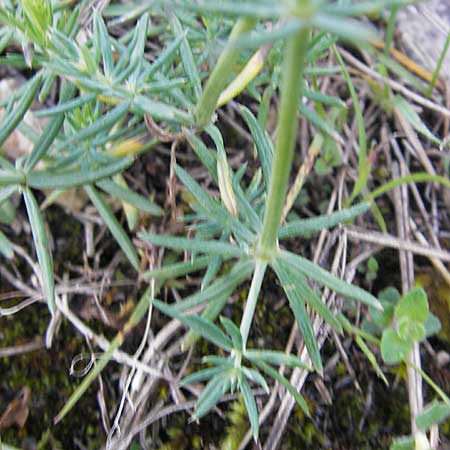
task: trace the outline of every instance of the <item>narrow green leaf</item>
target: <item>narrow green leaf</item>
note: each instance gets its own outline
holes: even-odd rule
[[[312,24],[316,26],[323,31],[327,31],[336,35],[342,39],[353,42],[358,41],[364,41],[375,40],[377,36],[373,29],[367,25],[355,20],[347,18],[342,18],[324,13],[318,13],[312,19]]]
[[[253,32],[248,32],[241,35],[236,41],[234,45],[238,48],[256,49],[268,44],[271,44],[279,40],[287,39],[298,33],[303,27],[310,25],[306,21],[298,18],[293,18],[293,19],[286,21],[279,27],[275,29]]]
[[[275,260],[272,266],[287,296],[291,308],[294,314],[314,368],[317,372],[321,373],[323,370],[322,362],[316,338],[304,301],[299,294],[295,282],[292,278],[289,271],[287,271],[279,261]]]
[[[365,329],[364,330],[353,325],[351,323],[340,311],[336,316],[346,332],[352,335],[358,336],[375,345],[378,346],[380,345],[380,340],[378,339]]]
[[[383,65],[388,72],[383,73],[384,76],[387,76],[389,71],[389,76],[395,75],[397,79],[402,79],[402,82],[408,85],[418,92],[426,96],[427,87],[421,79],[417,76],[412,73],[409,69],[402,65],[389,55],[384,55],[386,54],[377,51],[377,59],[379,63]],[[392,93],[389,87],[385,85],[383,89],[390,103],[388,107],[392,108]],[[386,40],[385,42],[385,51],[386,49]]]
[[[207,269],[202,279],[201,286],[201,291],[208,287],[215,278],[219,271],[222,265],[223,261],[223,257],[220,255],[216,255],[208,258],[209,261]]]
[[[209,321],[197,315],[183,315],[174,308],[154,299],[153,303],[155,307],[165,314],[180,321],[180,322],[189,327],[193,331],[218,346],[230,352],[233,347],[232,341],[215,325]]]
[[[174,13],[172,14],[170,20],[174,33],[178,37],[182,37],[181,45],[180,50],[182,61],[185,71],[188,76],[191,86],[195,95],[195,99],[197,100],[200,98],[202,91],[201,83],[197,68],[195,62],[193,54],[185,33],[180,22]]]
[[[148,271],[141,273],[141,277],[146,280],[152,279],[157,279],[163,281],[170,279],[174,279],[202,269],[208,266],[210,260],[210,256],[205,256],[201,257],[197,257],[187,262],[181,262],[168,265]]]
[[[84,105],[84,104],[89,102],[95,100],[97,96],[95,93],[88,93],[77,97],[74,99],[62,102],[54,106],[44,109],[38,110],[34,112],[35,117],[45,117],[57,115],[69,112]]]
[[[45,102],[49,95],[56,81],[57,77],[55,74],[48,72],[44,74],[44,80],[42,86],[38,95],[38,99],[41,104]]]
[[[41,160],[48,151],[51,145],[57,136],[65,118],[64,113],[60,113],[55,117],[53,118],[43,131],[39,139],[34,146],[30,155],[27,159],[24,165],[24,171],[27,173]],[[60,104],[63,103],[74,95],[75,89],[73,85],[68,83],[63,83],[60,96]]]
[[[167,92],[170,94],[174,88],[180,88],[186,85],[186,78],[176,78],[171,80],[164,80],[145,83],[142,86],[142,92],[155,94],[160,93]]]
[[[367,185],[367,181],[370,173],[370,164],[367,158],[367,139],[364,120],[358,97],[349,73],[343,60],[336,47],[333,44],[333,51],[342,69],[343,74],[350,92],[353,104],[356,119],[358,128],[358,144],[359,148],[358,153],[358,177],[353,188],[350,198],[350,203],[358,195],[362,192],[363,188]]]
[[[257,360],[253,361],[253,363],[268,375],[282,384],[293,397],[297,403],[301,408],[307,417],[311,417],[308,406],[304,398],[287,379],[276,370],[271,367],[263,361]]]
[[[5,188],[0,188],[0,205],[15,193],[18,191],[18,186],[16,185],[10,185],[8,186],[3,187]],[[1,183],[0,181],[0,185],[1,187]]]
[[[265,185],[268,188],[270,181],[270,176],[274,151],[273,148],[273,143],[265,130],[247,107],[243,106],[240,111],[249,128],[255,143],[263,173]]]
[[[253,436],[256,442],[259,432],[259,415],[255,400],[250,386],[245,376],[242,376],[240,380],[240,389],[243,395],[244,402],[250,422]]]
[[[90,199],[98,211],[108,228],[120,247],[123,251],[133,267],[134,267],[137,272],[140,268],[140,261],[136,251],[130,239],[120,224],[107,204],[102,198],[98,191],[93,186],[87,185],[84,188]]]
[[[237,217],[238,215],[236,196],[232,182],[231,175],[232,177],[232,170],[228,163],[222,136],[218,128],[211,124],[206,127],[205,130],[215,142],[217,153],[217,167],[218,185],[221,199],[223,204],[232,216]]]
[[[43,287],[49,310],[53,316],[55,313],[55,290],[54,285],[53,262],[42,215],[37,202],[33,194],[27,186],[23,191],[23,195],[29,219],[35,247],[40,269],[42,274]]]
[[[13,170],[0,170],[0,187],[3,186],[7,186],[13,184],[20,184],[25,182],[26,180],[25,174],[22,172],[17,171]]]
[[[300,114],[306,118],[309,122],[320,130],[324,134],[337,141],[343,141],[342,138],[334,127],[317,113],[316,110],[303,103],[300,103],[299,108]]]
[[[123,76],[129,71],[130,75],[128,81],[133,86],[138,85],[138,79],[142,76],[143,68],[146,63],[145,53],[146,49],[149,21],[149,15],[146,11],[139,19],[134,29],[135,33],[135,38],[134,45],[130,46],[131,51],[129,67],[125,69]]]
[[[27,84],[24,92],[15,108],[3,117],[0,126],[0,147],[4,142],[14,130],[23,118],[38,92],[42,83],[43,75],[40,71]]]
[[[214,298],[214,301],[209,302],[201,314],[201,317],[211,322],[214,322],[223,310],[229,298],[232,294],[234,290],[230,289],[221,292],[219,295]],[[196,333],[190,331],[183,340],[181,347],[184,350],[194,345],[199,337]]]
[[[305,219],[298,220],[289,222],[280,228],[279,235],[280,239],[303,236],[316,232],[331,228],[341,223],[352,220],[360,215],[365,213],[370,207],[370,203],[364,203],[358,204],[349,208],[326,215]]]
[[[174,309],[181,312],[186,311],[205,302],[214,302],[220,300],[220,296],[229,290],[234,288],[249,278],[253,271],[254,263],[252,260],[242,260],[237,263],[229,273],[219,278],[207,288],[188,297],[174,305]]]
[[[238,170],[232,180],[234,191],[236,195],[237,203],[237,210],[239,211],[239,215],[248,227],[250,229],[256,234],[260,233],[262,229],[262,220],[255,209],[250,202],[250,196],[244,192],[239,182],[240,180],[239,176],[240,174]],[[245,169],[245,166],[240,166],[244,169]],[[250,186],[250,190],[254,187]]]
[[[33,188],[38,189],[56,189],[63,190],[82,185],[85,185],[109,177],[126,169],[133,163],[133,157],[125,157],[99,168],[88,171],[81,171],[77,173],[72,170],[58,173],[55,173],[49,170],[43,170],[31,172],[28,176],[28,185]]]
[[[448,33],[446,38],[445,43],[441,51],[433,72],[426,94],[427,97],[431,97],[433,90],[435,86],[440,73],[444,62],[447,55],[450,44],[450,33]]]
[[[322,76],[335,75],[341,73],[342,69],[340,67],[336,66],[329,66],[325,67],[321,66],[316,66],[318,67],[307,67],[305,70],[305,75],[308,76]]]
[[[211,198],[189,174],[183,169],[177,165],[175,167],[175,171],[177,175],[189,191],[195,198],[199,205],[213,220],[217,222],[225,229],[229,228],[236,236],[237,238],[242,239],[247,242],[251,242],[255,236],[236,218],[230,214],[226,208]]]
[[[227,213],[221,205],[209,196],[201,187],[182,167],[177,165],[175,169],[176,174],[189,191],[195,198],[202,208],[210,212],[219,213],[223,210],[222,216],[226,217]],[[216,160],[214,157],[214,165],[216,168]],[[217,178],[217,171],[215,168],[214,172]]]
[[[5,258],[10,259],[14,256],[14,252],[10,241],[2,231],[0,229],[0,252]]]
[[[242,350],[243,347],[242,342],[242,337],[239,328],[229,319],[225,317],[221,316],[220,321],[223,327],[224,327],[228,334],[231,338],[233,343],[236,350]]]
[[[0,168],[1,168],[7,171],[14,172],[16,169],[14,165],[6,158],[0,154]]]
[[[102,132],[110,130],[127,112],[130,106],[129,102],[123,102],[115,107],[107,113],[102,115],[99,119],[69,137],[57,145],[55,146],[58,151],[66,148],[71,145],[78,143],[95,136]]]
[[[389,384],[377,361],[375,356],[373,353],[364,341],[360,336],[356,336],[355,341],[358,346],[364,354],[374,369],[377,374],[378,377],[382,379],[386,386],[390,385]]]
[[[438,183],[450,189],[450,180],[444,176],[436,175],[431,175],[425,172],[419,172],[417,173],[412,173],[412,174],[397,178],[383,184],[379,187],[367,195],[364,200],[373,200],[378,197],[401,185],[409,183],[432,182]]]
[[[175,57],[177,51],[183,39],[183,36],[180,36],[175,39],[163,50],[158,54],[158,58],[150,65],[148,67],[143,74],[143,79],[149,79],[158,71],[164,66],[170,64]]]
[[[0,204],[0,223],[6,224],[7,225],[11,225],[14,220],[16,217],[16,211],[17,209],[12,202],[10,198],[4,201],[4,202]]]
[[[447,404],[441,401],[434,400],[434,401],[427,405],[425,407],[420,414],[416,417],[416,423],[420,430],[426,431],[433,425],[438,425],[448,418],[450,415],[450,405]]]
[[[207,414],[212,408],[214,408],[228,389],[230,382],[230,378],[228,373],[221,373],[212,378],[207,385],[198,399],[196,405],[194,415],[195,418],[200,418]]]
[[[304,96],[309,99],[315,102],[320,103],[324,105],[332,106],[340,108],[346,108],[346,104],[339,98],[331,96],[315,90],[305,89],[304,92]]]
[[[161,208],[157,205],[153,203],[145,197],[136,193],[129,189],[119,185],[119,184],[109,179],[104,179],[95,183],[96,185],[109,194],[122,200],[125,202],[130,204],[143,211],[156,216],[161,216],[163,212]]]
[[[193,119],[188,113],[169,105],[159,102],[154,101],[147,97],[142,95],[137,95],[134,99],[134,106],[144,113],[149,114],[153,119],[179,123],[188,126],[193,124]]]
[[[426,372],[420,368],[414,365],[415,364],[408,363],[408,365],[414,369],[418,374],[420,374],[425,381],[434,391],[441,399],[445,404],[450,405],[450,399],[446,394],[431,378]]]
[[[317,314],[325,320],[325,322],[332,326],[335,331],[341,334],[343,333],[342,326],[339,321],[327,306],[318,296],[315,292],[307,283],[303,276],[299,273],[295,271],[292,271],[290,266],[281,265],[289,272],[293,282],[294,282],[299,295]]]
[[[224,371],[224,369],[221,365],[216,367],[213,367],[200,370],[192,374],[185,377],[180,381],[180,385],[183,386],[194,383],[208,380],[215,376]]]
[[[280,251],[280,257],[288,263],[293,269],[297,270],[307,277],[309,277],[326,286],[344,296],[358,301],[373,307],[382,311],[382,307],[380,303],[373,295],[362,289],[354,285],[352,285],[340,279],[321,267],[298,255],[285,251]]]
[[[178,177],[188,190],[192,194],[199,205],[205,212],[212,216],[216,216],[217,220],[222,221],[226,221],[231,216],[225,208],[216,201],[210,197],[192,177],[183,169],[179,166],[175,166],[175,171]]]
[[[212,151],[206,147],[202,140],[193,133],[188,130],[186,132],[186,138],[197,156],[203,164],[208,170],[210,174],[216,182],[218,181],[217,172],[216,158]]]
[[[299,367],[305,370],[311,370],[311,368],[300,360],[297,356],[279,351],[267,350],[251,350],[248,349],[244,351],[243,355],[251,361],[260,360],[267,362],[268,364],[275,365],[279,366],[284,365],[288,367]]]
[[[225,368],[233,368],[234,366],[233,360],[229,357],[225,357],[213,355],[207,355],[202,358],[202,362],[208,364],[210,364],[224,367]]]
[[[226,257],[239,257],[243,255],[243,251],[239,247],[224,242],[216,241],[205,241],[197,239],[192,239],[179,237],[160,235],[142,232],[137,235],[142,239],[156,245],[182,251],[188,251],[208,254],[213,255],[220,255]]]
[[[170,0],[174,7],[179,7],[203,14],[207,12],[229,15],[233,17],[242,16],[257,17],[261,19],[271,19],[276,17],[285,13],[286,11],[283,5],[278,3],[252,2],[239,2],[223,0],[219,2],[213,2],[206,0],[202,0],[195,2],[190,2],[175,0]]]
[[[107,78],[111,77],[113,70],[113,66],[112,43],[110,37],[105,24],[101,16],[97,10],[94,10],[94,15],[93,19],[94,29],[95,45],[99,45],[101,56],[102,54],[103,72]]]
[[[270,392],[269,386],[264,378],[257,370],[242,366],[241,369],[243,374],[250,380],[258,384],[264,389],[266,393]]]
[[[323,10],[327,11],[330,15],[345,16],[359,16],[376,14],[386,8],[399,7],[410,5],[413,1],[409,0],[367,0],[365,1],[361,0],[355,3],[345,2],[335,2],[328,4],[323,4]]]
[[[396,95],[393,100],[393,105],[396,111],[403,116],[404,119],[411,124],[416,131],[428,139],[435,144],[440,145],[441,141],[431,132],[413,108],[411,104],[404,98],[398,95]]]

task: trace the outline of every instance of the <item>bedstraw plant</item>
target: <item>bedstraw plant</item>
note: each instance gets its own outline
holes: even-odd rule
[[[26,50],[25,55],[11,54],[1,58],[4,62],[34,69],[34,75],[3,104],[5,111],[0,127],[0,146],[21,122],[36,96],[43,103],[58,82],[59,103],[34,113],[48,120],[41,135],[33,137],[32,153],[12,163],[0,157],[0,204],[19,191],[23,197],[30,223],[42,277],[43,290],[51,313],[56,311],[53,267],[43,218],[34,192],[47,189],[59,191],[82,186],[135,270],[140,271],[140,259],[126,231],[121,227],[101,191],[153,216],[163,214],[160,207],[124,186],[118,175],[129,167],[137,155],[149,149],[162,134],[185,140],[200,159],[219,188],[221,198],[215,199],[178,164],[175,168],[176,175],[192,196],[192,214],[186,218],[195,234],[190,238],[139,232],[139,238],[154,245],[190,253],[192,259],[141,273],[143,280],[175,278],[206,268],[200,291],[171,305],[145,294],[127,325],[58,415],[58,421],[69,411],[122,343],[126,333],[142,318],[151,303],[163,313],[181,321],[191,332],[212,342],[225,354],[204,357],[209,366],[186,377],[182,382],[208,381],[196,404],[194,415],[198,419],[210,411],[227,391],[241,391],[255,440],[258,436],[259,417],[251,385],[257,384],[268,391],[267,377],[279,381],[295,398],[302,409],[309,414],[305,400],[277,369],[281,365],[322,372],[323,365],[308,309],[316,313],[338,333],[343,333],[342,323],[321,299],[321,294],[311,283],[331,289],[343,297],[382,310],[380,302],[370,293],[344,281],[308,259],[285,249],[287,240],[320,231],[350,220],[367,211],[370,203],[361,203],[328,215],[307,219],[281,221],[297,138],[299,113],[309,113],[302,101],[303,94],[321,103],[342,107],[342,102],[306,88],[305,73],[315,71],[315,62],[338,38],[361,43],[373,37],[373,32],[354,17],[409,3],[397,0],[357,2],[315,0],[255,1],[153,1],[124,10],[124,5],[112,4],[108,11],[111,26],[139,20],[121,39],[112,36],[99,12],[93,14],[92,33],[80,39],[80,5],[71,9],[65,2],[0,0],[0,51],[14,40]],[[275,44],[282,58],[276,138],[274,146],[262,124],[246,106],[239,110],[254,140],[261,168],[248,184],[244,177],[245,165],[235,172],[227,162],[226,144],[215,122],[215,111],[237,62],[257,47]],[[272,270],[283,288],[309,354],[310,364],[288,354],[270,349],[251,348],[248,343],[257,303],[267,271]],[[233,290],[249,279],[250,286],[239,325],[220,314]],[[205,44],[212,33],[225,33],[230,37],[210,74],[204,74],[204,62],[215,56]],[[147,37],[159,31],[165,46],[151,63],[144,58]],[[161,131],[151,143],[142,143],[145,132],[144,115]],[[308,117],[324,135],[331,131],[324,120],[310,113]],[[149,15],[168,18],[162,29],[150,24]],[[202,132],[207,133],[216,147],[210,150],[200,138]],[[218,276],[223,263],[233,259],[233,269]],[[10,256],[4,236],[0,233],[0,246]],[[252,79],[241,77],[240,93]],[[214,28],[220,14],[225,28]],[[278,87],[276,76],[269,73],[269,82]],[[278,25],[268,31],[263,25],[268,22]],[[208,25],[199,26],[199,17]]]

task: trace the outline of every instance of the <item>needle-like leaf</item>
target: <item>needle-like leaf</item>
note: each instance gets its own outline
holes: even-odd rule
[[[52,315],[55,313],[55,290],[54,285],[53,262],[42,215],[37,202],[31,190],[28,187],[23,190],[23,195],[31,228],[36,251],[42,276],[43,287],[48,307]]]

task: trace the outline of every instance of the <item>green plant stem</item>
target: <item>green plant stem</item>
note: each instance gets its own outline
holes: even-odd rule
[[[0,168],[0,187],[14,184],[18,184],[25,183],[26,181],[26,177],[23,173],[18,171],[2,170]]]
[[[272,252],[276,246],[278,229],[280,225],[289,176],[291,169],[298,126],[297,114],[299,99],[303,89],[303,74],[305,66],[305,56],[307,51],[310,29],[305,27],[289,39],[285,50],[284,73],[281,90],[280,108],[278,118],[276,143],[268,196],[260,245],[260,249],[263,254]]]
[[[257,259],[250,288],[246,302],[244,312],[240,326],[240,330],[242,338],[243,346],[245,350],[249,332],[261,287],[264,276],[267,266],[267,262]]]
[[[243,17],[238,20],[234,26],[227,45],[218,60],[207,82],[196,108],[195,115],[196,125],[200,128],[204,128],[208,123],[216,108],[218,98],[228,82],[230,71],[239,55],[240,50],[235,44],[236,40],[244,33],[250,31],[254,27],[256,22],[253,18]]]
[[[395,27],[395,22],[399,8],[398,6],[395,6],[391,8],[391,10],[387,28],[385,40],[384,54],[385,56],[389,56],[389,52],[393,38],[394,31]]]
[[[405,363],[423,377],[422,378],[430,385],[431,389],[432,388],[445,404],[450,406],[450,399],[445,393],[422,369],[407,361]]]
[[[446,55],[449,47],[450,45],[450,32],[448,32],[446,40],[443,49],[441,52],[438,62],[434,71],[428,88],[426,92],[426,96],[430,97],[432,93],[439,75]]]

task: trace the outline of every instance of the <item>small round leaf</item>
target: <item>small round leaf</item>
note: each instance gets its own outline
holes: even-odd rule
[[[429,308],[426,294],[423,288],[414,288],[409,292],[402,297],[396,308],[395,314],[398,320],[399,319],[406,316],[412,320],[417,321],[423,324],[426,322],[428,315]]]
[[[388,364],[397,364],[404,360],[409,352],[411,347],[411,343],[400,338],[397,333],[393,328],[387,328],[383,333],[381,343],[381,354],[384,361]]]

